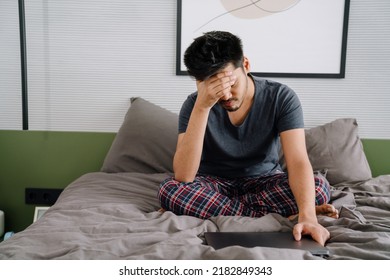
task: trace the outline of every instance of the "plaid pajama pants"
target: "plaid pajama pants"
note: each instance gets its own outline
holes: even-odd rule
[[[273,175],[260,177],[251,177],[235,179],[229,179],[211,176],[198,175],[193,182],[188,183],[184,183],[174,180],[174,178],[168,178],[161,183],[158,194],[159,201],[164,209],[169,210],[179,215],[189,215],[204,219],[219,215],[228,216],[239,216],[260,217],[270,213],[277,213],[285,217],[299,213],[293,194],[288,183],[288,178],[286,173],[278,173]],[[320,205],[329,202],[330,198],[330,187],[328,182],[322,175],[315,175],[315,201],[316,205]]]

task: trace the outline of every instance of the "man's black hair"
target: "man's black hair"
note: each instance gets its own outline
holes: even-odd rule
[[[188,47],[184,55],[184,62],[188,72],[192,76],[197,80],[202,81],[215,74],[224,68],[231,62],[236,68],[242,66],[243,58],[243,49],[241,39],[231,33],[223,31],[212,31],[205,33],[199,37],[194,39],[193,43]]]

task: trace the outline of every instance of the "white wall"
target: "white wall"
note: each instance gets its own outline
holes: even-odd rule
[[[26,14],[28,57],[29,108],[30,130],[92,131],[117,131],[129,104],[129,97],[139,96],[177,113],[186,96],[195,90],[194,82],[187,76],[175,76],[176,54],[176,0],[50,0],[26,1]],[[291,86],[299,95],[304,107],[306,126],[311,127],[341,117],[356,117],[360,126],[360,135],[365,138],[390,138],[390,0],[351,0],[348,39],[346,71],[346,79],[273,78]],[[8,83],[0,87],[0,129],[8,129],[13,117],[21,112],[19,103],[14,101],[12,113],[2,106],[5,97],[20,90],[20,84]],[[9,69],[17,73],[19,66],[10,63],[8,68],[0,67],[0,81],[5,80]],[[0,52],[0,61],[8,57],[10,52]],[[21,129],[19,122],[12,122],[12,129]],[[15,36],[7,33],[0,27],[0,36]],[[15,46],[5,46],[0,47],[14,50]],[[17,61],[19,54],[11,52]],[[5,9],[12,9],[11,5],[5,5]]]

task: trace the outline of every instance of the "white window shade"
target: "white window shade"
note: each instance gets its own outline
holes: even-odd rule
[[[18,5],[18,1],[0,1],[0,129],[22,129],[22,104],[20,59],[19,36]]]
[[[26,1],[26,9],[28,60],[30,129],[35,130],[117,131],[130,104],[129,99],[134,96],[142,96],[174,111],[178,109],[183,99],[174,98],[174,94],[169,90],[175,85],[174,64],[174,51],[175,5],[173,1],[102,1],[89,0],[79,1]],[[189,82],[188,78],[180,78]]]

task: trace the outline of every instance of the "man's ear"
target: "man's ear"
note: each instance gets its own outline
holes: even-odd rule
[[[243,68],[245,72],[245,74],[248,74],[250,71],[250,64],[249,59],[245,56],[244,55],[243,62]]]

